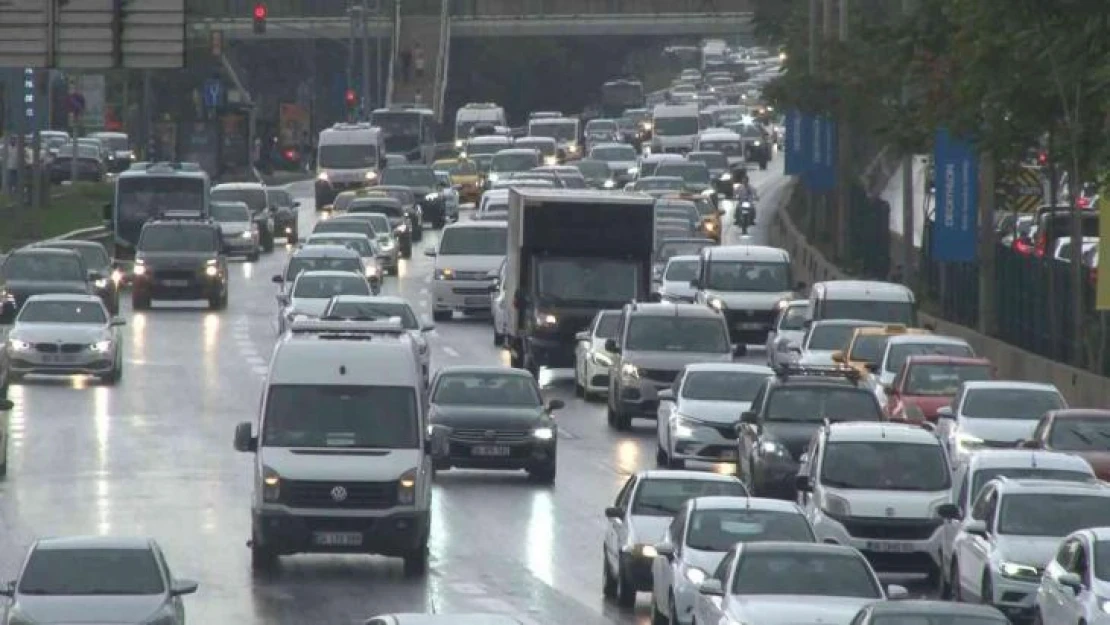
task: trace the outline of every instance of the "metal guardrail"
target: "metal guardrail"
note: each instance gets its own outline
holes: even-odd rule
[[[453,18],[486,18],[502,15],[534,15],[550,17],[561,17],[604,14],[648,14],[652,15],[697,14],[716,14],[734,12],[749,12],[753,10],[754,0],[400,0],[381,0],[384,12],[391,13],[400,8],[405,15],[438,15],[445,5]],[[346,18],[348,3],[342,0],[268,0],[269,20],[286,17],[307,18]],[[250,4],[241,0],[189,0],[187,17],[190,22],[200,19],[238,17],[250,20]]]

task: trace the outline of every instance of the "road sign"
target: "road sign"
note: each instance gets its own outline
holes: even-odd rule
[[[133,69],[176,69],[184,67],[186,40],[185,0],[133,0],[121,3],[117,0],[70,0],[52,9],[52,3],[41,0],[10,0],[6,3],[0,2],[0,67],[9,66],[67,69],[108,69],[118,67]],[[53,30],[55,35],[54,46],[50,45],[48,34]]]
[[[798,111],[790,111],[786,113],[785,128],[785,159],[784,170],[786,175],[803,175],[809,171],[811,151],[805,147],[811,142],[807,141],[807,137],[811,132],[812,128],[807,122],[807,116]]]
[[[205,106],[210,108],[214,108],[220,105],[222,101],[223,89],[222,83],[217,79],[209,79],[204,83],[203,94],[203,98]]]
[[[812,128],[808,149],[811,153],[807,160],[811,165],[806,177],[807,183],[812,190],[824,192],[835,189],[836,183],[836,161],[837,129],[835,121],[829,116],[825,115],[808,116],[808,121]]]
[[[935,139],[934,158],[936,170],[935,190],[936,214],[932,240],[932,260],[943,262],[971,262],[977,259],[979,186],[978,157],[971,145],[967,142],[952,136],[945,129],[937,130]]]
[[[1047,183],[1044,173],[1043,168],[1029,165],[1018,165],[1010,171],[1005,173],[1002,180],[998,186],[997,192],[1001,200],[999,208],[1003,210],[1027,213],[1035,212],[1041,206],[1047,203],[1046,190]]]

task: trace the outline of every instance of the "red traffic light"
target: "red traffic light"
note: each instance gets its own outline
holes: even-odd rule
[[[355,105],[357,98],[357,96],[354,90],[348,89],[345,94],[345,100],[348,105]]]
[[[1038,156],[1038,160],[1041,165],[1042,163],[1042,165],[1047,163],[1048,157],[1047,153],[1043,152],[1041,152]]]
[[[264,20],[267,16],[268,11],[266,5],[262,3],[257,3],[254,8],[253,15],[255,20]]]

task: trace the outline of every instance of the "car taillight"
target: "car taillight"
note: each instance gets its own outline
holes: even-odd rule
[[[292,150],[286,150],[285,153],[285,158],[288,160],[294,160],[296,153]]]
[[[1037,235],[1035,244],[1034,253],[1037,258],[1044,258],[1047,248],[1047,234],[1041,233]]]
[[[1084,196],[1078,197],[1076,203],[1078,208],[1082,209],[1086,209],[1090,207],[1091,203],[1091,198]]]
[[[1022,239],[1015,239],[1013,246],[1014,251],[1020,254],[1024,255],[1028,255],[1032,251],[1032,247],[1029,243]]]

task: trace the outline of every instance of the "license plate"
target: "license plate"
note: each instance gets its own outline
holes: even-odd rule
[[[885,553],[910,553],[914,551],[914,546],[910,543],[878,541],[873,542],[867,542],[865,548],[870,551]]]
[[[463,299],[466,306],[480,306],[489,304],[489,299],[481,297],[467,297]]]
[[[161,282],[163,286],[172,287],[185,287],[189,285],[189,282],[186,280],[163,280]]]
[[[738,329],[745,330],[758,330],[764,328],[763,324],[754,322],[745,322],[743,323],[738,323],[734,326]]]
[[[321,546],[340,547],[354,547],[361,546],[363,542],[363,534],[356,532],[314,532],[313,537],[314,543]]]
[[[505,457],[510,455],[510,448],[507,446],[476,446],[471,448],[471,455],[483,457]]]
[[[725,450],[721,452],[719,457],[724,460],[736,460],[738,456],[737,450]]]
[[[48,364],[56,364],[69,363],[75,361],[75,356],[71,355],[61,355],[55,354],[53,355],[46,355],[42,356],[44,362]]]

